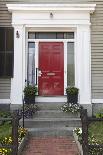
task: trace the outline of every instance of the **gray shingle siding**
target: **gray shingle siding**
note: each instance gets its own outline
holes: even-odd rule
[[[55,0],[0,0],[0,26],[11,26],[11,15],[7,10],[6,3],[95,3],[97,5],[96,8],[96,9],[93,15],[91,15],[91,40],[92,46],[91,44],[92,54],[91,52],[92,60],[92,69],[91,67],[92,73],[92,98],[97,99],[102,99],[103,97],[103,0],[58,0],[55,2]],[[0,99],[2,95],[0,90]],[[6,88],[6,84],[4,82],[4,84]],[[7,92],[5,91],[4,91],[5,93]],[[9,88],[8,90],[10,90]]]
[[[0,99],[9,99],[10,97],[11,81],[10,79],[0,79]]]

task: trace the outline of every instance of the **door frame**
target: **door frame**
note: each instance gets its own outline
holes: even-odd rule
[[[28,46],[28,42],[34,42],[35,44],[35,68],[39,68],[37,67],[40,65],[38,64],[39,52],[39,42],[63,42],[64,46],[64,61],[65,59],[64,64],[64,95],[66,95],[66,89],[65,89],[67,86],[67,43],[70,42],[74,42],[74,66],[75,64],[75,58],[76,60],[75,55],[75,35],[76,35],[74,31],[74,39],[27,39],[27,44]],[[35,70],[35,84],[36,82],[36,69]],[[37,77],[37,89],[38,87],[38,75]],[[75,77],[75,85],[76,83],[76,75]],[[28,48],[27,46],[27,50],[28,52]],[[29,30],[28,32],[30,32]],[[27,67],[27,64],[26,65]],[[76,72],[76,69],[75,70]]]

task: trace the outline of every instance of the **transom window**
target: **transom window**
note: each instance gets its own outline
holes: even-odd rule
[[[28,35],[28,39],[74,39],[74,32],[29,32]]]

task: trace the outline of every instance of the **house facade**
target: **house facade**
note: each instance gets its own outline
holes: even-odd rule
[[[103,103],[103,21],[102,23],[103,15],[103,2],[99,0],[96,1],[92,0],[63,0],[65,1],[59,0],[56,2],[53,0],[48,1],[24,0],[15,1],[7,0],[0,0],[0,28],[1,36],[0,34],[1,46],[0,53],[1,57],[1,61],[0,65],[4,69],[0,68],[1,72],[0,85],[0,103],[22,104],[23,90],[28,81],[32,85],[36,84],[38,87],[38,95],[36,98],[36,102],[66,102],[66,94],[65,89],[68,85],[71,86],[75,86],[79,88],[79,103],[85,105],[91,105],[91,103]]]

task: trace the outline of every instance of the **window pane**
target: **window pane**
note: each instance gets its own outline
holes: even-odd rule
[[[5,51],[5,28],[0,28],[0,51]]]
[[[28,72],[27,77],[27,82],[28,80],[29,84],[34,85],[35,83],[35,43],[28,43],[28,68],[27,66],[28,69],[27,74]]]
[[[65,33],[64,34],[64,39],[74,39],[74,32],[67,32]]]
[[[74,62],[74,43],[72,42],[68,42],[67,45],[67,85],[72,86],[76,85],[75,84],[75,75]]]
[[[64,33],[60,32],[57,33],[57,38],[55,39],[64,39]]]
[[[6,51],[13,51],[13,47],[14,49],[13,44],[14,44],[13,41],[14,43],[13,37],[14,39],[13,34],[14,36],[13,32],[13,28],[7,28],[6,31]]]
[[[36,33],[36,39],[56,39],[56,33],[55,32],[49,33],[51,32],[41,32],[39,33],[40,32]]]
[[[28,38],[31,39],[35,39],[35,32],[29,32],[28,34]]]

